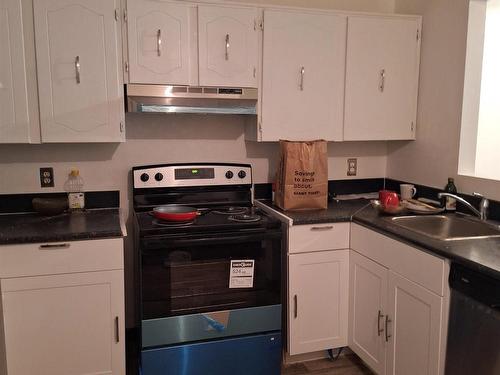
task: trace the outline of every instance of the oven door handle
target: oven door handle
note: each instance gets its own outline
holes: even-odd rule
[[[157,238],[146,238],[142,239],[142,249],[163,249],[166,247],[199,245],[220,244],[240,243],[260,241],[265,240],[280,239],[282,235],[281,231],[270,231],[270,232],[239,235],[231,235],[227,236],[221,235],[216,237],[200,238],[176,238],[178,239],[155,237]]]

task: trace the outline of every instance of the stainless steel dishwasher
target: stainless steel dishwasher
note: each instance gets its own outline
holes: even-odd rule
[[[471,270],[458,265],[452,264],[450,276],[451,298],[445,375],[500,375],[500,280]]]

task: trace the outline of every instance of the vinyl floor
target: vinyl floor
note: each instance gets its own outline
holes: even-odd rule
[[[282,375],[374,375],[374,373],[362,363],[360,359],[355,354],[346,354],[333,361],[326,359],[304,362],[285,366],[282,371]]]

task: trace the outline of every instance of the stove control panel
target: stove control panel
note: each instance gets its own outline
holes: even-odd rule
[[[251,166],[246,164],[216,164],[212,165],[204,164],[178,164],[176,165],[165,165],[138,167],[133,169],[134,188],[151,188],[174,187],[205,186],[228,185],[252,185],[252,173]]]

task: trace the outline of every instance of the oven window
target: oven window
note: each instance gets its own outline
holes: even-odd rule
[[[165,249],[143,252],[141,259],[141,278],[143,319],[151,319],[172,316],[268,305],[280,304],[281,262],[281,240],[271,239],[234,244],[208,244]],[[245,288],[229,288],[230,264],[232,260],[243,260],[252,259],[255,263],[253,287]]]

